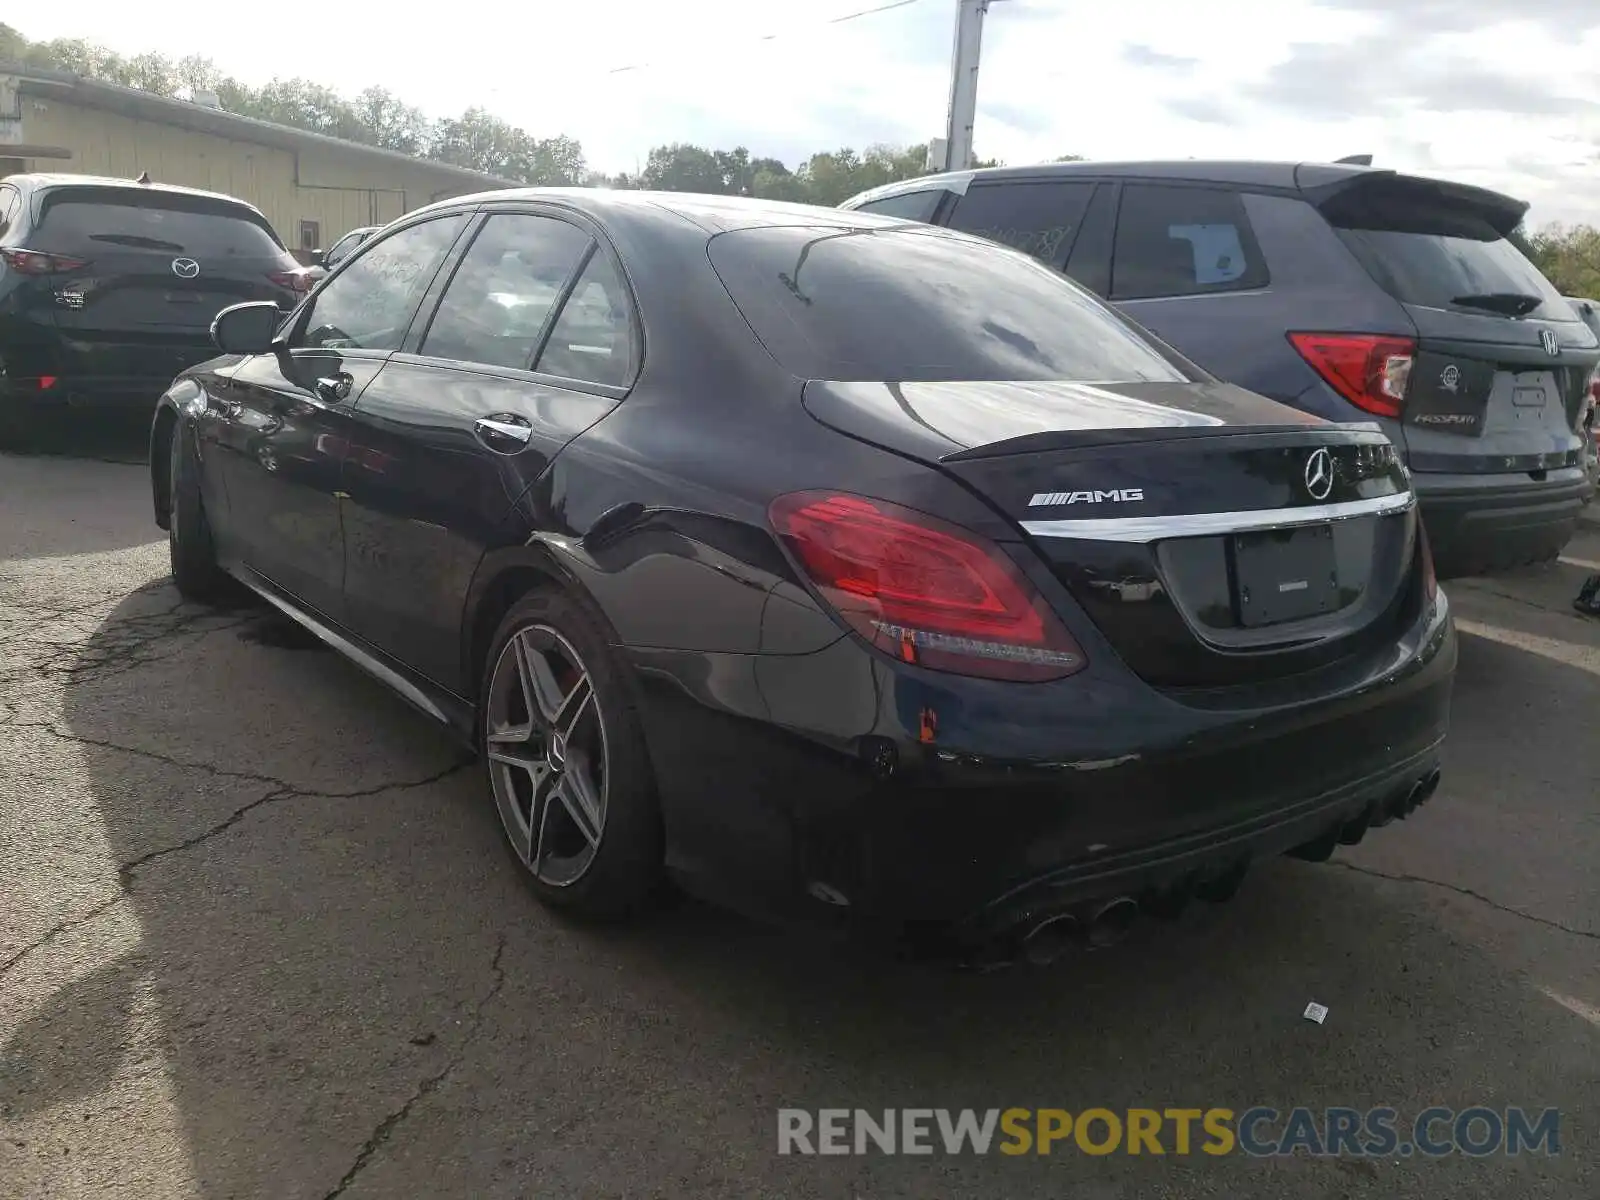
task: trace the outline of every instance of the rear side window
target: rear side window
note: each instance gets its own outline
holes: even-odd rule
[[[609,258],[596,247],[564,305],[535,367],[538,371],[568,379],[617,387],[626,386],[632,377],[633,351],[631,303],[621,277]]]
[[[1232,192],[1205,188],[1131,184],[1124,186],[1113,250],[1111,297],[1118,300],[1184,296],[1260,288],[1268,283],[1268,273],[1239,195]]]
[[[93,256],[95,248],[145,250],[194,258],[202,262],[226,258],[281,259],[286,251],[274,232],[248,210],[207,200],[160,193],[119,193],[114,191],[86,189],[47,196],[40,227],[31,240],[31,248]]]
[[[856,211],[925,222],[931,222],[941,200],[946,193],[940,189],[927,190],[904,193],[856,206]]]
[[[1027,254],[1057,269],[1063,269],[1094,191],[1093,183],[1040,182],[1036,183],[974,184],[958,203],[949,224],[953,228],[1002,243]]]
[[[587,233],[564,221],[530,214],[499,214],[490,217],[477,235],[447,287],[419,351],[426,356],[525,370],[530,368],[548,317],[593,242]]]
[[[1399,301],[1431,308],[1575,322],[1576,313],[1531,261],[1483,217],[1442,200],[1430,203],[1421,191],[1408,199],[1395,195],[1365,203],[1350,202],[1327,214],[1342,240],[1378,284]]]
[[[718,235],[708,245],[712,264],[759,339],[783,367],[800,378],[840,381],[1047,380],[1182,382],[1187,376],[1128,323],[1060,275],[1017,253],[927,227],[907,226],[882,230],[849,230],[832,227],[752,228]]]

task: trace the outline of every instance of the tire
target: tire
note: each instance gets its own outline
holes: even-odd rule
[[[229,599],[229,579],[217,564],[211,532],[203,509],[198,476],[198,465],[186,449],[182,429],[173,428],[169,443],[168,517],[169,549],[172,578],[181,596],[194,603],[217,604]]]
[[[608,642],[603,621],[585,602],[552,587],[531,592],[511,607],[493,638],[481,680],[479,748],[508,849],[528,885],[542,902],[584,918],[614,920],[634,915],[658,895],[663,877],[663,831],[653,774],[631,688]]]

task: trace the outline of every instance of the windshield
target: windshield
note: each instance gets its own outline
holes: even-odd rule
[[[1060,275],[1015,252],[977,240],[920,227],[846,229],[833,227],[755,228],[716,235],[708,246],[712,264],[759,339],[783,367],[801,378],[846,381],[1060,380],[1093,382],[1186,381],[1188,376],[1132,325]]]

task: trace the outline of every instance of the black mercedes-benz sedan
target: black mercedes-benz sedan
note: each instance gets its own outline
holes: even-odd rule
[[[388,226],[337,268],[286,320],[268,303],[224,309],[212,330],[223,356],[181,374],[164,397],[151,432],[153,503],[181,593],[204,601],[240,582],[476,745],[509,845],[538,896],[586,915],[632,912],[666,879],[751,912],[1046,958],[1075,938],[1104,941],[1136,912],[1229,895],[1252,860],[1289,851],[1314,859],[1413,809],[1436,788],[1456,653],[1447,599],[1437,588],[1407,474],[1374,426],[1328,423],[1216,381],[1064,277],[996,244],[882,216],[742,200],[587,190],[527,190],[445,201]]]

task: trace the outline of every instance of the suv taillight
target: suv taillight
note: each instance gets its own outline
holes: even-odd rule
[[[269,280],[278,286],[297,293],[305,293],[310,291],[314,284],[309,272],[302,268],[272,271],[268,273]]]
[[[22,249],[0,249],[0,259],[11,269],[25,275],[41,276],[77,270],[88,265],[88,260],[62,255]]]
[[[1039,681],[1069,676],[1087,666],[1082,650],[1014,564],[999,549],[972,532],[888,502],[828,492],[804,492],[781,496],[770,505],[769,516],[776,534],[825,601],[861,636],[889,656],[932,669],[993,679]]]
[[[1416,353],[1416,344],[1413,339],[1383,335],[1336,333],[1290,332],[1288,337],[1292,345],[1329,385],[1343,397],[1364,410],[1380,416],[1397,418],[1402,414],[1407,384]]]

